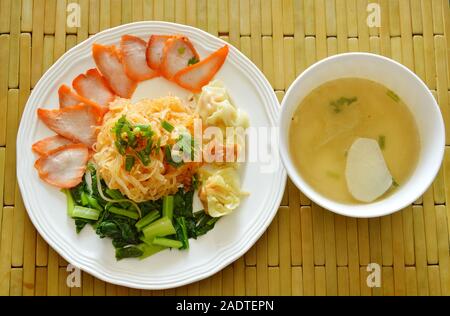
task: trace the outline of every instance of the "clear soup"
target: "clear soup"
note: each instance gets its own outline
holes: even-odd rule
[[[393,179],[394,185],[381,198],[391,193],[408,180],[416,166],[420,149],[420,140],[416,124],[413,117],[408,108],[396,94],[382,85],[369,80],[358,78],[344,78],[325,83],[311,92],[307,97],[303,99],[295,112],[290,125],[289,138],[291,156],[298,171],[313,188],[324,196],[337,202],[354,204],[359,202],[354,199],[348,190],[345,177],[346,157],[348,149],[357,138],[363,137],[377,140]]]

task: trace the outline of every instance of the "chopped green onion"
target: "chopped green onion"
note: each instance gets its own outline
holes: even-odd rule
[[[164,246],[164,247],[173,248],[181,248],[183,245],[183,243],[177,240],[170,239],[162,237],[155,237],[153,240],[153,245]]]
[[[394,92],[390,90],[388,90],[387,93],[388,96],[396,102],[399,102],[400,101],[400,97]]]
[[[183,165],[184,162],[182,160],[179,162],[175,162],[172,158],[172,151],[170,145],[166,145],[165,148],[165,156],[167,163],[176,168],[177,168],[182,165]]]
[[[164,120],[164,121],[161,122],[162,127],[167,131],[170,132],[172,132],[174,128],[175,127],[168,122]]]
[[[194,55],[193,57],[189,59],[188,64],[188,66],[193,65],[199,62],[199,61]]]
[[[113,206],[112,206],[108,208],[108,210],[109,212],[115,214],[120,215],[131,218],[136,220],[139,219],[139,214],[136,212],[125,209],[118,208]]]
[[[183,55],[185,52],[186,48],[184,47],[179,47],[178,49],[178,53],[181,55]]]
[[[116,259],[119,260],[126,258],[134,258],[142,256],[144,252],[143,251],[139,245],[130,245],[120,248],[116,248],[115,251]]]
[[[142,229],[143,234],[146,240],[152,242],[154,237],[163,237],[169,235],[175,234],[176,233],[175,229],[172,224],[172,222],[169,218],[165,217],[163,217],[146,226]]]
[[[73,217],[73,210],[75,206],[75,203],[72,195],[69,189],[62,189],[61,191],[66,195],[67,205],[67,213],[69,217]]]
[[[153,222],[159,218],[159,213],[157,210],[153,210],[155,211],[152,211],[148,214],[139,220],[135,225],[138,231],[141,231],[143,227],[147,226],[148,225]]]
[[[163,197],[163,203],[162,214],[170,219],[174,218],[173,217],[174,203],[174,196],[169,195]]]
[[[378,142],[380,149],[384,150],[385,148],[385,137],[384,135],[380,135],[378,138]]]
[[[398,187],[399,185],[393,177],[392,179],[392,184],[394,187]]]
[[[77,218],[81,218],[91,220],[98,220],[100,213],[100,211],[96,210],[96,209],[84,207],[76,205],[73,210],[72,215],[72,217]]]
[[[131,171],[131,170],[134,165],[135,161],[135,157],[130,155],[127,155],[125,161],[125,168],[127,172]]]

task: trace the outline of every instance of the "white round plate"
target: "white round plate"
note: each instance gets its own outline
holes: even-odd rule
[[[162,289],[180,286],[205,278],[217,272],[244,254],[257,240],[266,229],[276,213],[285,187],[286,173],[279,162],[274,172],[263,172],[265,162],[246,162],[242,169],[242,188],[250,194],[232,214],[221,219],[213,230],[196,240],[191,240],[189,251],[164,251],[144,260],[130,259],[116,261],[111,240],[99,238],[88,225],[80,234],[76,234],[73,220],[66,215],[66,201],[63,193],[40,180],[33,166],[36,157],[31,150],[32,144],[42,138],[54,134],[36,117],[37,108],[58,108],[57,89],[63,83],[69,85],[76,76],[95,66],[91,54],[91,47],[93,43],[118,45],[122,34],[132,34],[147,40],[151,34],[182,34],[188,36],[202,58],[224,45],[224,41],[198,29],[182,25],[162,22],[138,22],[117,27],[101,32],[76,46],[63,55],[44,75],[33,90],[22,117],[17,138],[17,171],[18,181],[24,202],[30,218],[45,241],[71,264],[104,281],[134,288],[149,289]],[[269,83],[254,64],[235,48],[231,46],[226,62],[215,77],[223,81],[235,103],[249,114],[251,127],[274,127],[278,118],[279,104]],[[133,98],[163,94],[168,91],[182,95],[182,89],[159,78],[141,83]],[[275,144],[262,143],[258,147],[266,151],[270,144],[278,162],[278,151]]]

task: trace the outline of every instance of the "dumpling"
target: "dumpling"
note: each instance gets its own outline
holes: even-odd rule
[[[199,173],[202,184],[200,188],[199,195],[200,199],[205,207],[205,211],[212,217],[220,217],[229,214],[239,206],[241,198],[243,194],[240,189],[240,180],[237,170],[231,166],[223,167],[213,166],[205,167],[200,168]]]
[[[202,88],[202,92],[197,103],[197,112],[207,126],[217,126],[222,128],[231,127],[240,127],[247,128],[249,125],[249,120],[246,113],[235,107],[231,100],[223,83],[219,80],[215,80]]]

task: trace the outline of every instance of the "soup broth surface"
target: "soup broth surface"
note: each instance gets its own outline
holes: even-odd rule
[[[314,90],[301,101],[292,119],[289,134],[289,139],[291,155],[298,171],[303,177],[316,191],[337,202],[353,204],[360,203],[353,198],[347,187],[345,173],[347,152],[357,138],[371,138],[377,140],[394,182],[392,188],[379,199],[384,197],[407,181],[416,166],[420,149],[420,141],[418,131],[413,117],[408,108],[396,94],[380,84],[369,80],[358,78],[344,78],[325,83]]]

